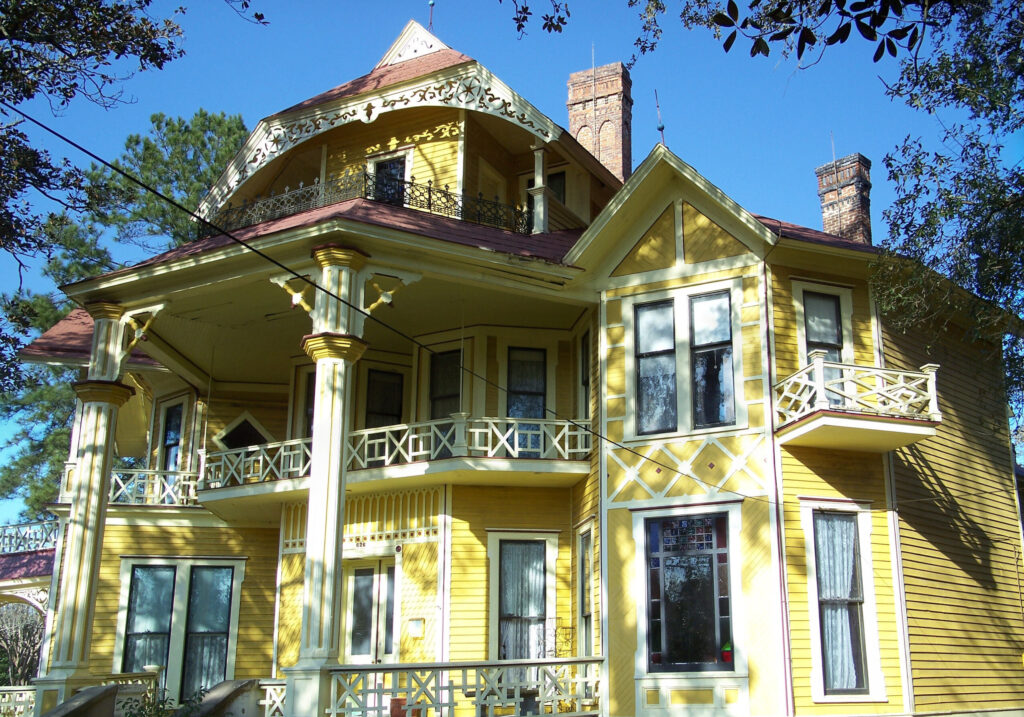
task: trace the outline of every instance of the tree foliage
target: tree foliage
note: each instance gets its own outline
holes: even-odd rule
[[[24,603],[5,603],[0,606],[0,649],[6,658],[7,667],[6,684],[14,686],[29,685],[37,673],[44,627],[43,616],[33,607]]]
[[[883,161],[898,198],[882,215],[890,228],[873,275],[873,291],[878,305],[895,329],[941,325],[958,312],[973,316],[976,336],[1003,350],[1010,396],[1020,417],[1024,379],[1024,342],[1019,337],[1024,309],[1024,174],[1019,167],[1023,158],[1010,152],[1007,144],[1024,130],[1024,4],[1014,0],[796,0],[678,0],[626,0],[639,13],[638,54],[654,51],[662,37],[661,21],[672,11],[685,27],[707,29],[723,40],[723,49],[729,52],[740,38],[749,43],[750,56],[794,55],[802,68],[814,66],[830,46],[846,43],[865,45],[865,61],[898,58],[898,71],[879,88],[894,100],[939,118],[942,134],[932,137],[907,136]],[[517,6],[517,28],[530,19],[529,9]],[[564,26],[569,14],[563,3],[551,0],[553,15],[564,9]]]

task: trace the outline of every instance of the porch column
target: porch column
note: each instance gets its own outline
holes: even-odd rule
[[[70,514],[64,531],[63,554],[59,554],[59,589],[51,609],[56,609],[50,643],[53,652],[43,675],[38,681],[37,713],[70,698],[75,688],[89,683],[88,666],[93,611],[110,485],[110,476],[118,409],[133,395],[133,389],[119,382],[124,354],[124,325],[120,320],[123,311],[117,304],[102,303],[86,306],[94,321],[93,345],[86,379],[74,386],[81,405],[76,462],[68,488]]]
[[[533,224],[532,233],[547,233],[549,225],[549,216],[546,189],[546,173],[544,149],[543,145],[533,146],[534,156],[534,186],[527,189],[533,200]]]
[[[342,543],[346,473],[344,459],[351,391],[351,367],[360,357],[367,346],[359,337],[362,327],[361,317],[343,302],[361,307],[363,298],[357,274],[367,257],[354,250],[331,245],[315,248],[312,255],[321,269],[320,285],[344,301],[318,290],[312,313],[313,333],[303,338],[303,349],[316,363],[311,466],[309,489],[301,636],[297,666],[287,671],[287,712],[296,717],[323,714],[330,700],[330,678],[326,668],[339,663],[343,579],[342,562]]]

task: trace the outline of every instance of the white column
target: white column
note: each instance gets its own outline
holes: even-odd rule
[[[356,277],[366,258],[356,251],[335,246],[314,248],[313,255],[321,269],[320,285],[344,301],[321,291],[317,292],[313,312],[313,333],[303,339],[303,348],[316,364],[311,466],[309,489],[301,636],[297,666],[287,671],[287,711],[296,717],[323,714],[330,700],[330,677],[326,668],[337,664],[340,653],[343,578],[342,561],[345,485],[346,480],[344,457],[348,431],[347,421],[350,413],[351,370],[367,346],[358,336],[362,327],[361,319],[346,303],[361,307],[363,293]]]
[[[124,326],[120,320],[122,308],[113,304],[104,303],[86,306],[94,321],[93,347],[86,380],[74,385],[81,405],[76,463],[69,486],[70,513],[64,534],[63,551],[56,568],[60,575],[59,591],[53,604],[56,609],[51,638],[52,652],[44,676],[39,681],[40,692],[37,711],[51,707],[69,697],[74,689],[89,682],[88,665],[92,622],[109,489],[118,408],[134,393],[131,388],[118,382],[123,358]]]
[[[549,216],[546,189],[546,176],[544,150],[544,146],[534,146],[534,186],[527,190],[533,199],[533,226],[532,233],[547,233],[549,225]]]

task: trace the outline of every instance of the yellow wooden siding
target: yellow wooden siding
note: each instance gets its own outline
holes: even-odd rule
[[[467,113],[465,132],[465,169],[464,186],[466,195],[476,197],[481,191],[479,183],[480,171],[480,159],[484,160],[488,165],[505,179],[505,203],[511,205],[520,205],[518,181],[515,158],[478,122],[474,120],[471,113]],[[484,196],[488,200],[494,200],[492,196]]]
[[[452,501],[450,658],[455,661],[488,659],[490,586],[487,549],[488,545],[488,530],[557,530],[559,547],[556,569],[556,619],[571,625],[570,582],[572,543],[574,536],[570,522],[570,491],[566,489],[529,489],[452,486]]]
[[[438,612],[438,543],[411,543],[404,545],[402,553],[402,578],[400,587],[401,623],[398,627],[400,636],[400,650],[399,661],[404,662],[433,662],[437,660]],[[413,637],[408,628],[411,620],[423,620],[423,629],[422,637]]]
[[[348,170],[362,170],[369,158],[378,154],[393,152],[410,146],[414,147],[412,165],[406,169],[417,184],[426,185],[429,180],[435,188],[443,188],[446,183],[453,192],[457,186],[459,129],[458,111],[442,108],[411,111],[397,111],[382,116],[370,124],[352,123],[326,135],[324,141],[327,145],[327,175],[341,174]]]
[[[220,394],[211,396],[208,403],[207,416],[206,441],[208,450],[219,450],[212,438],[244,412],[249,412],[272,436],[271,441],[284,441],[288,436],[287,416],[288,412],[288,399],[286,395],[236,393],[234,394]]]
[[[121,555],[132,555],[185,557],[190,555],[246,558],[244,580],[241,587],[237,645],[235,659],[235,679],[268,677],[272,671],[271,659],[278,544],[278,529],[235,529],[227,527],[212,528],[108,525],[105,532],[93,621],[93,636],[89,659],[90,672],[109,673],[112,668],[121,588],[120,581]]]
[[[1024,635],[1020,591],[1022,581],[1020,531],[1013,494],[1014,486],[1000,364],[988,346],[969,341],[958,330],[951,328],[937,340],[921,332],[898,334],[884,330],[883,339],[887,367],[913,370],[930,361],[940,364],[937,381],[942,422],[936,436],[894,453],[894,486],[899,518],[915,705],[918,710],[957,709],[1004,709],[1024,707]]]
[[[610,276],[623,276],[672,267],[675,263],[676,246],[675,210],[673,204],[669,204],[665,210],[645,232],[636,244],[613,271]]]
[[[291,553],[282,556],[278,635],[278,677],[283,677],[280,668],[293,666],[297,663],[300,643],[305,557],[305,553]]]
[[[747,247],[714,222],[688,203],[683,202],[683,230],[684,260],[686,264],[695,264],[726,257],[738,256],[747,252]]]
[[[902,710],[902,700],[898,632],[890,550],[883,463],[880,455],[804,448],[791,448],[782,450],[785,536],[794,699],[798,714],[884,713]],[[818,610],[808,602],[808,581],[816,578],[807,574],[806,543],[798,497],[813,499],[843,499],[871,505],[871,573],[876,599],[876,615],[865,615],[878,626],[880,663],[885,682],[885,702],[815,704],[812,699],[810,677],[815,658],[812,652],[809,610]],[[865,569],[864,580],[870,576]]]
[[[852,281],[844,277],[793,269],[782,266],[772,266],[772,324],[775,337],[774,342],[776,382],[800,370],[798,333],[792,281],[796,279],[813,283],[818,280],[827,291],[828,285],[850,287]],[[867,286],[862,281],[852,286],[852,331],[854,363],[858,365],[871,366],[876,364],[871,308]]]
[[[603,546],[607,556],[608,571],[605,582],[611,612],[609,616],[607,661],[609,674],[607,696],[610,715],[635,715],[635,659],[637,647],[636,601],[643,598],[634,594],[635,574],[638,554],[642,554],[643,547],[635,545],[632,529],[632,512],[620,509],[607,511],[606,541]]]
[[[778,570],[772,557],[775,534],[771,522],[771,514],[775,507],[766,500],[747,499],[743,501],[740,546],[731,546],[730,558],[740,552],[742,578],[741,595],[744,623],[747,644],[735,646],[744,650],[747,658],[749,695],[751,705],[782,705],[781,684],[781,609],[775,596],[779,595]],[[766,708],[758,711],[767,715],[775,710]]]

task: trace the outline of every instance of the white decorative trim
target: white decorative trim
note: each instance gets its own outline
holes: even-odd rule
[[[393,65],[450,48],[415,20],[410,20],[393,44],[373,69],[378,69],[385,66]]]
[[[873,566],[871,548],[872,513],[870,504],[838,499],[816,499],[799,497],[801,520],[805,543],[808,609],[812,666],[810,675],[812,700],[818,703],[855,703],[888,701],[881,665]],[[868,693],[862,694],[826,695],[824,689],[820,618],[818,608],[818,598],[813,516],[816,511],[847,512],[856,514],[861,577],[863,594],[862,613],[865,656],[867,667]]]
[[[179,694],[183,666],[191,567],[200,566],[231,567],[233,572],[225,680],[234,679],[241,588],[244,577],[246,558],[167,556],[122,556],[120,570],[120,592],[117,623],[113,654],[112,673],[121,673],[131,584],[132,568],[138,566],[169,566],[175,568],[175,581],[172,601],[173,609],[168,654],[168,664],[164,672],[166,681],[165,685],[168,695],[176,702]]]
[[[212,438],[212,440],[219,450],[230,450],[230,447],[223,443],[222,439],[238,426],[244,421],[248,421],[257,431],[264,438],[266,443],[273,443],[277,440],[255,417],[252,413],[247,410],[243,410],[240,414],[216,434]]]
[[[491,529],[487,528],[487,550],[489,573],[489,612],[488,649],[489,659],[498,659],[498,642],[500,574],[499,546],[501,540],[534,541],[543,541],[545,545],[545,578],[546,582],[545,637],[546,643],[553,653],[555,643],[554,620],[557,613],[556,590],[557,579],[556,575],[559,535],[559,531],[538,531],[523,529]]]
[[[590,650],[588,654],[583,648],[581,631],[582,619],[581,602],[580,598],[583,587],[582,583],[577,585],[577,598],[573,607],[576,623],[576,654],[581,657],[601,654],[592,640],[596,631],[594,618],[595,606],[597,602],[594,598],[594,588],[597,582],[596,578],[597,574],[594,564],[594,555],[598,548],[598,544],[596,532],[596,521],[595,517],[590,517],[577,527],[575,534],[577,561],[574,578],[579,580],[581,573],[582,560],[590,560],[590,581],[591,631],[592,632]],[[590,535],[591,546],[589,555],[582,555],[582,545],[583,537],[588,534]]]
[[[260,122],[216,184],[201,202],[197,212],[206,217],[238,188],[265,166],[291,149],[317,136],[341,126],[357,121],[369,124],[388,112],[416,107],[439,107],[470,110],[494,116],[517,125],[544,142],[554,141],[562,134],[562,129],[477,62],[459,65],[428,77],[388,87],[379,92],[346,97],[311,108],[269,118]]]

